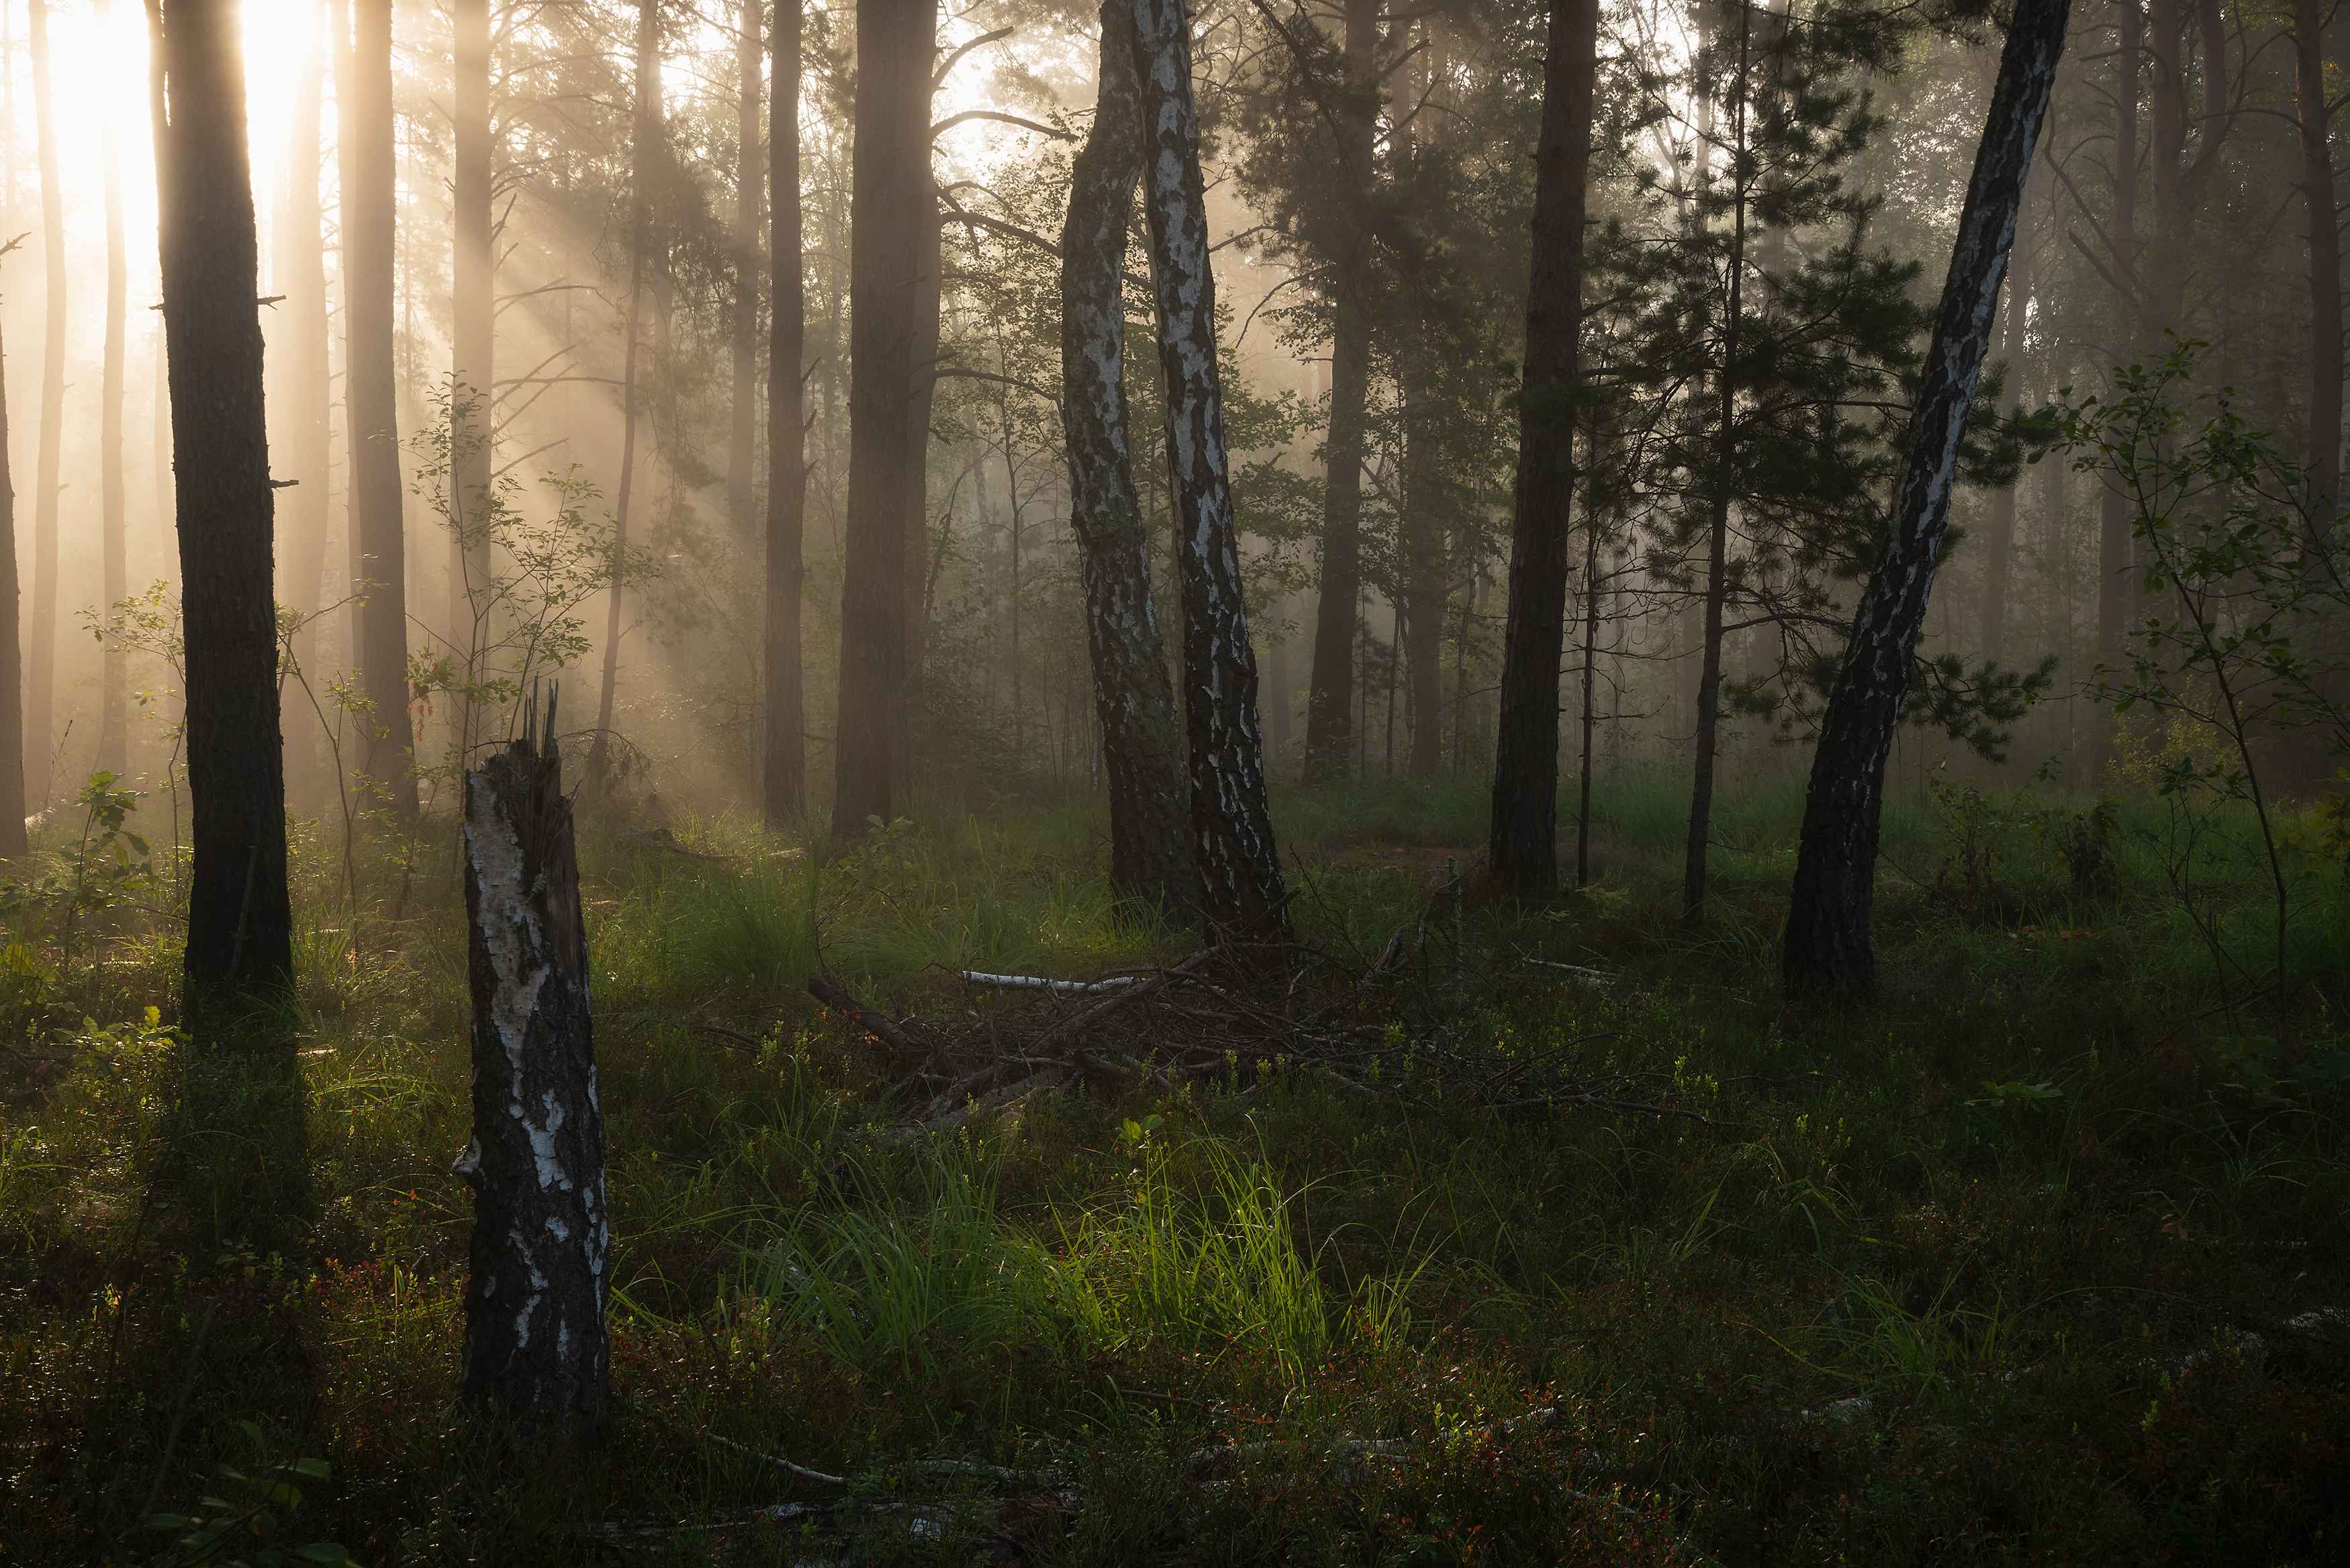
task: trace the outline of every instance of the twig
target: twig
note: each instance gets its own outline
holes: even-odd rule
[[[763,1044],[760,1040],[745,1033],[723,1026],[699,1022],[686,1024],[688,1031],[715,1035],[741,1044],[744,1048],[755,1052]]]

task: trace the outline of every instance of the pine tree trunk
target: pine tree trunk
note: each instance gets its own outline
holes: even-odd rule
[[[464,829],[474,1137],[452,1169],[474,1196],[460,1396],[474,1411],[520,1435],[557,1449],[595,1443],[605,1434],[608,1417],[609,1216],[606,1202],[605,1141],[593,1047],[588,962],[569,804],[562,793],[551,697],[543,735],[533,729],[466,774]]]
[[[101,705],[98,767],[120,776],[128,770],[128,649],[110,628],[115,607],[129,596],[123,424],[126,364],[127,245],[123,213],[119,140],[113,114],[101,115],[103,173],[108,250],[100,413],[101,557],[101,614],[109,628],[102,653]],[[102,0],[98,11],[102,26],[112,6]]]
[[[2307,460],[2310,514],[2318,531],[2330,528],[2339,497],[2344,411],[2344,317],[2338,207],[2330,148],[2330,109],[2325,89],[2322,15],[2316,0],[2293,0],[2291,15],[2300,171],[2309,255],[2311,364]]]
[[[2012,557],[2017,516],[2017,485],[2001,486],[1991,496],[1985,550],[1984,584],[1979,639],[1981,655],[1987,659],[1998,659],[2003,654]],[[2013,263],[2005,290],[2004,324],[2002,355],[2015,383],[2012,407],[2021,410],[2022,358],[2026,341],[2027,307],[2031,302],[2036,246],[2035,227],[2029,215],[2030,180],[2027,173],[2025,197],[2020,208]]]
[[[864,0],[857,14],[858,77],[852,148],[850,266],[850,458],[841,611],[843,624],[837,709],[833,831],[837,839],[858,840],[875,818],[889,821],[908,781],[896,774],[893,739],[905,722],[907,629],[908,396],[913,379],[925,214],[934,202],[928,118],[936,26],[936,0]]]
[[[777,0],[770,58],[774,98],[769,128],[770,183],[773,192],[769,259],[772,300],[768,375],[768,480],[765,529],[764,691],[766,702],[762,805],[769,827],[784,827],[806,811],[805,673],[802,653],[803,544],[806,479],[803,369],[806,314],[798,115],[803,23],[802,0]]]
[[[728,470],[729,512],[740,536],[748,538],[756,524],[755,464],[756,376],[759,257],[758,223],[764,182],[760,157],[761,42],[763,0],[742,0],[738,17],[737,66],[738,101],[735,229],[736,279],[732,342],[733,376]]]
[[[2180,0],[2147,0],[2147,43],[2151,215],[2147,259],[2151,334],[2180,327],[2187,206],[2183,183],[2186,130],[2186,104],[2184,73],[2184,19]]]
[[[1598,0],[1555,0],[1550,11],[1542,123],[1535,155],[1535,201],[1520,421],[1519,456],[1500,690],[1488,857],[1493,879],[1506,888],[1540,893],[1557,883],[1556,815],[1560,663],[1564,652],[1582,296],[1582,263],[1597,47]]]
[[[2137,282],[2136,225],[2139,70],[2145,20],[2137,0],[2121,0],[2116,62],[2116,122],[2113,200],[2108,233],[2110,263],[2124,289],[2116,301],[2120,339],[2125,346],[2136,339],[2144,307]],[[2097,649],[2103,660],[2118,659],[2130,591],[2131,535],[2126,499],[2109,480],[2100,498]]]
[[[252,195],[238,8],[227,0],[163,0],[161,64],[171,118],[156,127],[163,319],[169,351],[185,649],[186,749],[192,846],[185,960],[187,1003],[194,1011],[228,988],[276,987],[290,981],[292,965],[272,571],[273,501],[266,445],[255,217]]]
[[[291,647],[301,678],[286,678],[281,687],[281,730],[285,736],[287,798],[297,811],[316,809],[320,790],[316,745],[325,694],[314,627],[325,570],[328,503],[328,410],[331,405],[322,210],[319,182],[324,60],[314,18],[296,81],[286,154],[285,197],[273,234],[273,293],[282,296],[271,315],[276,364],[272,400],[272,461],[279,479],[291,481],[279,496],[277,516],[281,541],[279,602],[305,618]]]
[[[1097,105],[1088,139],[1074,162],[1062,243],[1062,416],[1069,467],[1071,527],[1078,541],[1095,698],[1110,808],[1112,886],[1123,895],[1148,898],[1170,913],[1198,909],[1201,888],[1190,842],[1183,739],[1151,593],[1149,535],[1132,467],[1125,376],[1124,270],[1132,197],[1143,170],[1141,94],[1133,0],[1103,0]]]
[[[646,262],[652,243],[650,197],[653,154],[660,134],[660,77],[657,0],[639,0],[631,141],[631,231],[621,386],[623,429],[620,467],[614,510],[616,552],[628,549],[639,425],[638,387]],[[586,770],[592,784],[605,780],[615,719],[618,666],[624,627],[625,584],[617,580],[609,587],[597,717]]]
[[[54,718],[56,639],[58,598],[58,514],[68,294],[62,196],[55,125],[47,0],[28,0],[30,41],[35,87],[38,163],[42,193],[46,312],[36,471],[32,601],[27,629],[26,726],[36,806],[46,807],[50,798]]]
[[[1909,426],[1887,539],[1858,606],[1850,642],[1824,715],[1809,784],[1783,951],[1783,981],[1790,994],[1872,989],[1875,965],[1869,927],[1887,757],[1896,732],[1944,537],[1960,445],[1981,367],[1988,353],[2002,280],[2014,234],[2025,181],[2062,56],[2071,0],[2020,0],[2005,42]]]
[[[465,654],[464,676],[470,682],[483,680],[483,619],[488,609],[489,542],[485,509],[492,480],[494,417],[493,215],[492,43],[490,0],[452,0],[453,47],[452,192],[452,383],[472,410],[457,433],[458,462],[451,479],[452,502],[463,526],[452,547],[449,607],[452,641]],[[461,744],[468,751],[478,739],[479,716],[461,696],[451,705]]]
[[[1201,882],[1201,909],[1211,929],[1273,939],[1286,933],[1286,898],[1266,798],[1256,679],[1241,577],[1225,441],[1211,253],[1205,212],[1189,17],[1184,0],[1132,0],[1139,41],[1145,135],[1145,205],[1153,252],[1168,439],[1184,615],[1183,670],[1194,857]]]
[[[1356,254],[1339,261],[1332,347],[1330,403],[1326,440],[1326,480],[1319,557],[1319,587],[1307,706],[1306,776],[1315,783],[1342,780],[1349,774],[1354,734],[1357,610],[1361,593],[1360,523],[1371,345],[1365,278],[1367,254]],[[1381,0],[1346,0],[1342,56],[1355,93],[1350,109],[1337,117],[1339,178],[1346,180],[1358,202],[1370,202],[1375,136],[1376,62]],[[1357,253],[1367,252],[1367,237],[1354,242]]]
[[[943,233],[934,185],[926,179],[918,213],[919,271],[914,290],[910,384],[906,398],[904,605],[906,641],[904,697],[891,737],[891,776],[911,785],[919,731],[927,711],[928,695],[924,687],[928,624],[929,527],[927,474],[941,332]],[[926,121],[931,98],[926,93],[923,102]]]
[[[20,597],[13,484],[9,452],[5,378],[0,378],[0,858],[14,859],[27,850],[24,746],[24,668],[18,634]]]
[[[393,0],[351,0],[351,28],[347,35],[337,7],[336,39],[342,72],[338,82],[341,256],[344,299],[353,592],[364,596],[353,639],[368,705],[359,766],[385,792],[394,815],[411,823],[420,813],[407,676],[408,621],[404,521],[405,484],[400,463],[395,319],[396,162],[392,61]]]

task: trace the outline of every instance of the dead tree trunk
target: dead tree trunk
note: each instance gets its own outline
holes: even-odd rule
[[[1201,909],[1211,928],[1270,937],[1286,932],[1286,898],[1270,818],[1258,715],[1257,678],[1241,579],[1222,400],[1211,249],[1207,233],[1188,8],[1182,0],[1132,0],[1140,45],[1145,136],[1145,204],[1152,246],[1184,618],[1183,659],[1194,855],[1202,885]]]
[[[804,528],[806,475],[803,370],[806,303],[797,121],[803,24],[801,0],[778,0],[771,49],[772,106],[769,132],[771,204],[770,269],[772,300],[768,377],[768,475],[764,642],[765,719],[763,801],[767,826],[780,828],[806,810],[805,688],[801,623],[804,586]]]
[[[737,268],[732,341],[733,378],[728,470],[729,514],[743,536],[749,536],[756,518],[755,470],[757,322],[760,267],[758,222],[764,182],[760,152],[761,43],[763,0],[743,0],[738,14],[737,66],[737,182],[734,244]]]
[[[1582,265],[1598,17],[1597,0],[1556,0],[1550,12],[1543,118],[1535,156],[1535,208],[1520,423],[1519,462],[1501,680],[1488,861],[1496,882],[1519,890],[1544,891],[1555,886],[1559,668],[1564,647],[1579,339]]]
[[[475,1196],[460,1396],[473,1409],[527,1437],[562,1448],[599,1439],[608,1415],[609,1222],[605,1187],[605,1142],[593,1050],[588,964],[569,804],[562,793],[551,695],[542,733],[533,728],[465,776],[464,832],[474,1137],[452,1170]]]
[[[833,833],[844,841],[863,837],[871,818],[889,819],[906,783],[895,765],[893,737],[903,731],[906,686],[907,399],[912,384],[926,212],[933,202],[929,113],[936,28],[936,0],[863,0],[856,22],[858,70],[854,118],[850,203],[850,463],[841,607],[842,632],[837,726]]]
[[[387,794],[391,809],[404,821],[414,821],[420,810],[406,670],[408,642],[403,478],[400,462],[395,318],[396,161],[392,60],[393,0],[353,0],[348,54],[338,21],[336,44],[343,68],[338,85],[342,269],[347,338],[346,364],[353,592],[364,597],[354,641],[368,704],[360,766]]]
[[[1867,990],[1875,980],[1869,925],[1886,762],[1900,716],[1947,523],[1960,443],[1990,336],[2029,168],[2064,48],[2070,0],[2021,0],[2009,29],[1910,421],[1887,540],[1860,601],[1850,642],[1825,712],[1809,784],[1783,952],[1783,981],[1789,993]]]
[[[61,185],[56,135],[47,0],[28,0],[30,41],[35,87],[38,165],[42,192],[46,316],[37,453],[32,598],[27,633],[26,727],[33,767],[41,775],[33,791],[36,805],[46,806],[49,797],[58,593],[58,509],[68,293]]]
[[[1365,223],[1337,269],[1320,559],[1320,586],[1307,706],[1307,777],[1318,783],[1344,779],[1350,771],[1354,732],[1356,632],[1360,593],[1360,513],[1371,347],[1367,298],[1368,234]],[[1347,0],[1342,57],[1355,95],[1337,126],[1338,178],[1346,180],[1359,203],[1370,202],[1375,137],[1376,60],[1380,0]]]
[[[109,628],[103,645],[99,768],[121,775],[128,768],[128,649],[110,628],[113,607],[129,595],[125,504],[123,418],[126,344],[127,247],[123,213],[119,140],[114,117],[110,113],[100,116],[107,239],[106,316],[101,382],[100,455],[102,593],[101,613]],[[101,2],[99,12],[102,24],[111,6]]]
[[[1182,736],[1151,593],[1149,537],[1132,468],[1125,379],[1124,268],[1132,197],[1144,168],[1138,42],[1131,0],[1104,0],[1097,111],[1087,140],[1075,161],[1062,239],[1062,414],[1070,474],[1071,526],[1078,540],[1096,703],[1110,805],[1112,886],[1123,894],[1149,898],[1169,912],[1198,908],[1200,884],[1188,834]]]
[[[185,643],[186,740],[192,849],[184,968],[191,1009],[232,988],[277,987],[292,976],[272,559],[274,496],[269,479],[257,297],[257,239],[246,138],[246,109],[237,7],[228,0],[162,0],[159,92],[170,113],[156,128],[162,313],[168,348]]]

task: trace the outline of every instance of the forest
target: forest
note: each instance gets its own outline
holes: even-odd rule
[[[2350,1557],[2350,513],[2339,121],[2350,100],[2350,16],[2323,0],[150,0],[0,1],[0,1564],[590,1563],[2330,1564]]]

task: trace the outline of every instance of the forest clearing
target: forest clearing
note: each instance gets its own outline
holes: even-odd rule
[[[2330,1564],[2350,1556],[2350,588],[2338,140],[2347,18],[2301,0],[0,0],[0,1564],[576,1563]]]

